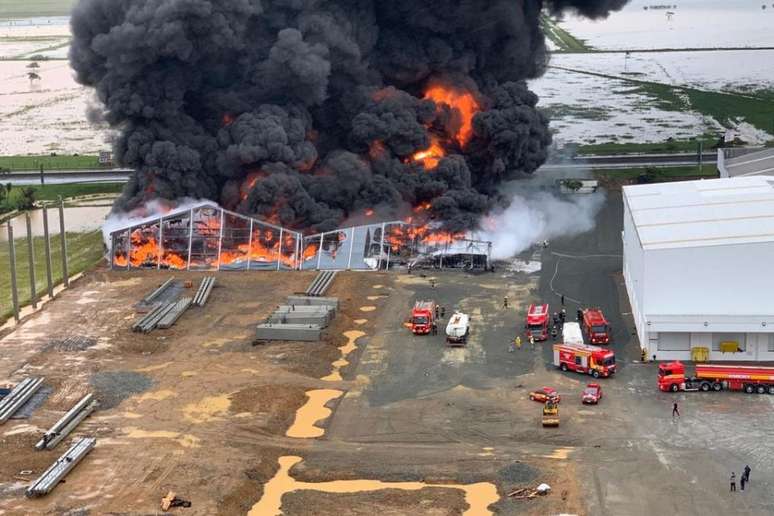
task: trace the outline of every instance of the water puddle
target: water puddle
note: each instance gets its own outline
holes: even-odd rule
[[[148,431],[132,427],[124,429],[127,437],[140,439],[147,438],[157,438],[170,439],[175,441],[183,447],[190,448],[199,447],[201,441],[198,437],[191,435],[168,431]]]
[[[222,394],[224,395],[206,397],[195,403],[188,404],[182,409],[185,418],[194,423],[202,423],[217,420],[228,411],[231,402],[229,398],[229,394]]]
[[[343,334],[348,340],[346,344],[338,348],[341,353],[341,358],[332,363],[333,371],[328,375],[320,379],[327,381],[342,381],[340,370],[350,363],[346,359],[349,354],[357,348],[355,341],[359,338],[366,335],[364,332],[356,330],[350,330],[343,333]]]
[[[306,392],[307,401],[302,407],[297,410],[294,422],[286,432],[286,436],[296,438],[315,438],[323,436],[326,430],[315,426],[315,423],[321,420],[329,417],[332,411],[325,406],[330,400],[337,398],[343,394],[343,391],[331,389],[317,389]]]
[[[372,306],[368,305],[370,306],[364,306],[360,307],[360,310],[364,312],[370,312],[376,310],[376,306]]]
[[[414,491],[429,487],[455,489],[464,491],[468,508],[463,514],[467,516],[486,516],[494,514],[487,508],[492,504],[497,502],[500,498],[495,485],[487,482],[471,484],[430,484],[419,482],[387,482],[376,480],[352,480],[334,481],[314,483],[297,481],[290,476],[290,469],[303,460],[299,456],[283,456],[278,459],[279,469],[274,477],[265,484],[262,498],[248,511],[248,516],[260,516],[281,515],[282,498],[285,494],[300,490],[308,490],[329,493],[355,493],[376,491],[388,489],[397,489],[407,491]]]

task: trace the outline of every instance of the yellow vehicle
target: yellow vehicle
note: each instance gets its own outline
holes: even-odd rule
[[[548,399],[543,408],[542,423],[543,427],[559,427],[559,421],[558,404],[552,400]]]

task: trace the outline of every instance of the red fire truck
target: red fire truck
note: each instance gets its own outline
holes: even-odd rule
[[[540,304],[542,305],[531,304],[527,313],[525,329],[528,340],[531,335],[535,341],[542,341],[547,340],[549,332],[549,322],[550,316],[548,304]]]
[[[583,333],[588,342],[592,344],[608,344],[610,341],[610,327],[600,308],[589,308],[582,311],[583,318],[582,321]]]
[[[434,301],[417,301],[412,310],[410,322],[412,332],[415,334],[430,334],[434,322],[436,305]]]
[[[608,377],[614,374],[616,369],[615,359],[615,355],[613,351],[595,346],[591,346],[583,344],[573,344],[564,343],[560,344],[555,344],[553,348],[554,353],[554,365],[564,371],[568,370],[591,375],[595,378],[601,377]]]
[[[774,394],[774,367],[712,364],[695,364],[695,376],[685,377],[685,367],[681,361],[672,362],[659,364],[658,379],[658,386],[661,391],[695,391],[700,390],[705,392],[712,391],[730,390],[735,391],[743,390],[747,393]]]

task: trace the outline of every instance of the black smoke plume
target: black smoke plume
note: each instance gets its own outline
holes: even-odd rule
[[[339,226],[343,220],[372,208],[382,218],[402,216],[418,206],[452,232],[475,228],[481,215],[508,202],[497,193],[500,182],[533,172],[544,162],[551,139],[546,118],[536,107],[538,98],[526,88],[525,79],[541,76],[548,62],[539,20],[543,7],[555,14],[571,9],[589,17],[603,17],[627,1],[522,0],[81,0],[73,10],[70,60],[80,83],[94,87],[104,107],[104,119],[120,131],[114,146],[116,162],[136,170],[113,210],[130,211],[151,199],[208,198],[245,214],[263,215],[292,228],[326,230]],[[433,84],[473,99],[478,108],[463,138],[465,116],[451,104],[424,97]],[[436,144],[444,153],[432,161],[415,160],[411,156]]]

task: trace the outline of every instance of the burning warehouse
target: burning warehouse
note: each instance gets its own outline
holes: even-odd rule
[[[244,216],[205,202],[170,210],[165,214],[136,220],[111,232],[109,236],[112,269],[150,268],[184,270],[297,270],[320,269],[389,269],[391,265],[408,264],[419,256],[425,256],[448,249],[451,241],[440,242],[435,233],[431,237],[420,228],[402,221],[383,222],[349,227],[312,235],[306,235],[254,218]]]
[[[590,17],[603,17],[626,0],[347,1],[83,0],[73,9],[70,61],[81,83],[94,87],[103,108],[91,114],[115,127],[114,160],[136,170],[113,209],[118,214],[140,210],[151,200],[208,199],[229,211],[217,229],[201,209],[188,224],[162,224],[157,236],[175,247],[174,256],[163,254],[157,264],[181,266],[174,262],[183,250],[187,265],[225,260],[221,250],[212,254],[221,229],[242,246],[279,244],[278,228],[285,228],[279,262],[289,266],[303,262],[302,234],[317,234],[354,224],[406,219],[426,233],[431,227],[445,239],[477,229],[483,215],[501,212],[510,200],[498,191],[503,182],[533,174],[545,159],[551,141],[547,118],[537,108],[538,97],[528,90],[524,80],[541,76],[549,59],[539,21],[544,10],[556,13],[569,9]],[[246,220],[267,220],[273,228],[247,244],[253,234]],[[194,231],[196,239],[172,237],[176,232]]]

